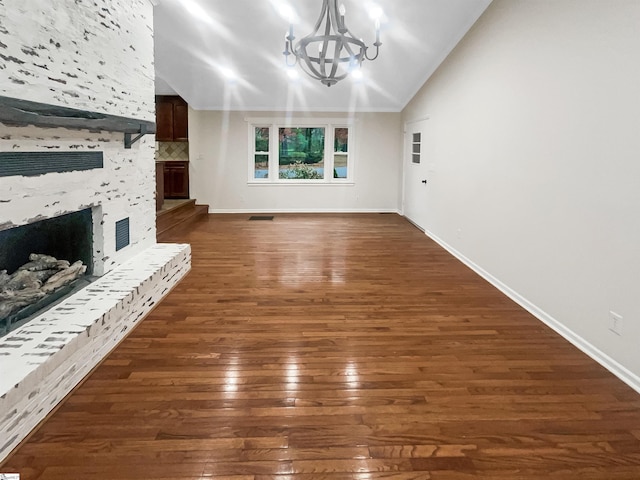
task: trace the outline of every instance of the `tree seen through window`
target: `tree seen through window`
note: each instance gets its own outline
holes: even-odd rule
[[[309,128],[279,128],[279,179],[324,179],[324,153],[325,131],[324,127],[313,127]]]

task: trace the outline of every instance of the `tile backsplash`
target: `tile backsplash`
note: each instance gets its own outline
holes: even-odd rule
[[[189,142],[156,142],[157,147],[156,150],[156,161],[165,161],[180,160],[189,161]]]

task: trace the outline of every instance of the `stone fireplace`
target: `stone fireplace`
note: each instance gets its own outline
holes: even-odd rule
[[[149,0],[55,0],[37,3],[6,0],[0,2],[0,270],[12,271],[31,253],[82,258],[95,281],[35,316],[0,339],[0,462],[4,459],[55,406],[94,368],[190,269],[190,246],[155,243],[155,136],[142,134],[153,130],[155,117],[154,104],[153,35],[152,6]]]

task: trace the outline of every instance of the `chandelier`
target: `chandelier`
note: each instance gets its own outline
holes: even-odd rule
[[[368,48],[363,40],[355,37],[346,26],[344,18],[345,12],[344,5],[337,6],[337,0],[323,0],[322,9],[313,31],[308,35],[302,38],[294,45],[293,26],[290,22],[288,33],[285,37],[285,49],[284,53],[286,65],[293,68],[298,62],[305,73],[329,87],[348,76],[352,72],[360,68],[363,60],[375,60],[379,55],[380,39],[380,23],[378,18],[375,22],[376,38],[374,45],[376,54],[370,58],[367,53]],[[292,54],[294,59],[289,59]]]

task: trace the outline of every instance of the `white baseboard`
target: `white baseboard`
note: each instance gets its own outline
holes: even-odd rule
[[[397,209],[317,209],[297,209],[293,208],[279,209],[218,209],[209,207],[209,213],[214,214],[266,214],[289,213],[393,213],[397,214],[399,213]]]
[[[603,352],[567,327],[561,322],[556,319],[515,291],[448,244],[430,231],[425,230],[425,234],[467,266],[519,305],[590,357],[608,370],[640,394],[640,377]]]

